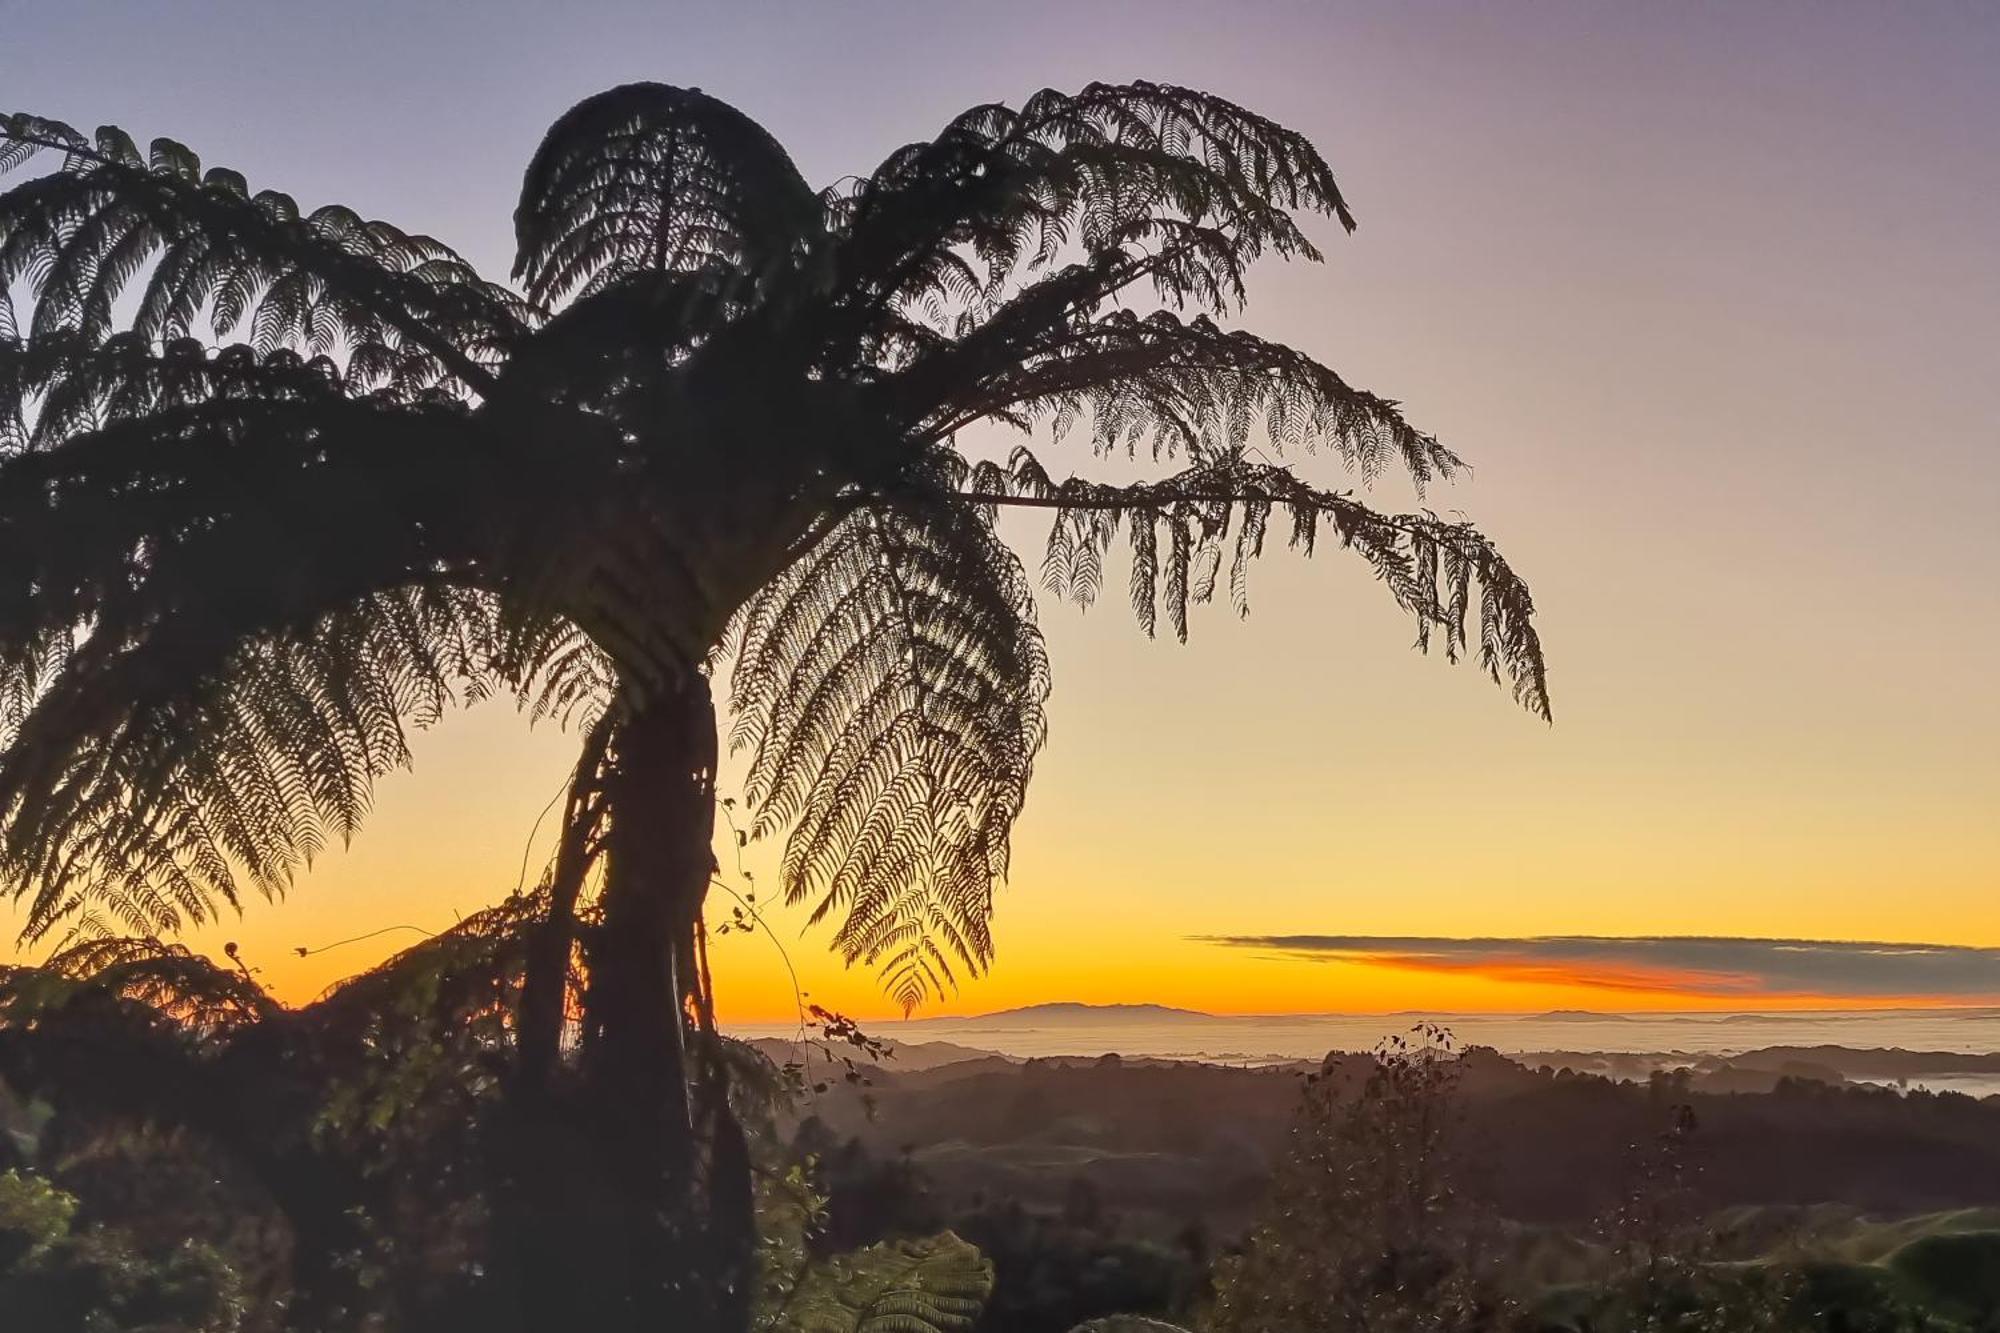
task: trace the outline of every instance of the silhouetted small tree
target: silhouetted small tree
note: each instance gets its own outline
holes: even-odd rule
[[[1490,1219],[1462,1193],[1456,1058],[1448,1032],[1428,1023],[1385,1043],[1371,1059],[1332,1055],[1306,1080],[1289,1152],[1277,1172],[1259,1221],[1238,1253],[1217,1261],[1210,1300],[1198,1320],[1203,1333],[1458,1333],[1502,1327],[1510,1309],[1488,1247]]]
[[[1564,1326],[1593,1333],[1771,1333],[1814,1326],[1798,1306],[1799,1283],[1781,1261],[1739,1266],[1718,1263],[1713,1236],[1700,1206],[1697,1116],[1687,1101],[1689,1074],[1683,1070],[1653,1074],[1646,1090],[1656,1128],[1649,1138],[1628,1144],[1619,1201],[1601,1227],[1611,1262],[1609,1275]]]

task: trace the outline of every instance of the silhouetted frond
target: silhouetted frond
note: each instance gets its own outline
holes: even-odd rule
[[[1091,276],[1065,295],[1070,306],[1092,306],[1131,284],[1146,281],[1163,300],[1219,310],[1241,302],[1243,270],[1262,252],[1316,259],[1316,252],[1292,217],[1295,211],[1331,213],[1350,229],[1354,222],[1325,162],[1304,137],[1222,98],[1173,85],[1140,82],[1124,85],[1093,84],[1073,95],[1045,88],[1016,110],[996,103],[976,107],[955,118],[935,140],[907,145],[832,201],[841,242],[835,253],[841,299],[869,310],[959,311],[975,323],[1017,273],[1047,270],[1065,255],[1081,253]]]
[[[989,326],[916,362],[905,383],[931,401],[919,401],[930,431],[946,436],[983,417],[1017,418],[1023,426],[1046,421],[1059,441],[1087,416],[1093,451],[1201,459],[1264,443],[1274,451],[1329,449],[1370,481],[1395,463],[1421,488],[1435,477],[1449,478],[1463,466],[1460,459],[1433,437],[1408,425],[1393,402],[1353,387],[1309,355],[1241,331],[1225,330],[1204,317],[1186,320],[1164,310],[1143,318],[1125,310],[1052,328],[1002,312]]]
[[[257,1030],[259,1023],[246,1022],[227,997],[206,995],[190,1003],[179,998],[183,987],[164,980],[151,990],[142,983],[129,995],[114,975],[99,985],[94,979],[70,977],[49,967],[0,967],[0,1076],[14,1091],[57,1106],[66,1119],[122,1129],[139,1124],[180,1128],[225,1117],[236,1108],[216,1085],[210,1055],[231,1033]],[[185,962],[180,980],[199,993],[204,961]],[[162,975],[173,967],[171,958],[160,958]],[[200,1022],[204,1014],[218,1021]]]
[[[59,997],[66,1000],[83,988],[142,1005],[198,1032],[213,1033],[272,1018],[282,1008],[249,976],[240,970],[220,967],[181,945],[143,937],[99,937],[74,943],[56,952],[39,969],[21,969],[0,992],[0,1010],[11,1023],[32,1021],[32,1012]]]
[[[314,401],[357,394],[353,382],[329,357],[302,358],[287,349],[260,355],[248,345],[236,344],[212,352],[192,337],[155,345],[131,333],[117,334],[98,344],[73,333],[59,332],[28,341],[0,338],[0,454],[50,450],[77,436],[113,424],[215,400]]]
[[[34,339],[66,331],[91,344],[113,334],[121,296],[137,294],[129,331],[148,344],[189,337],[203,321],[219,339],[244,331],[259,354],[287,348],[308,357],[345,353],[354,375],[408,397],[444,384],[484,389],[491,381],[490,363],[530,324],[534,313],[514,295],[485,282],[447,246],[331,205],[305,214],[290,197],[270,190],[253,194],[238,173],[202,165],[188,149],[163,138],[144,157],[124,132],[107,127],[92,140],[59,123],[21,114],[0,118],[0,170],[18,167],[41,151],[59,155],[62,169],[19,181],[0,195],[0,290],[27,280],[35,298],[25,332]]]
[[[820,205],[774,137],[735,108],[695,90],[642,82],[608,90],[579,103],[553,125],[528,167],[515,217],[518,250],[513,274],[536,300],[547,305],[580,288],[587,296],[637,272],[700,269],[720,260],[755,281],[765,269],[794,255],[820,226]]]
[[[343,1020],[335,1015],[379,1015],[415,1002],[428,1006],[441,1005],[458,1010],[493,1007],[518,985],[527,934],[546,913],[548,896],[543,888],[508,896],[494,906],[475,912],[443,931],[390,957],[367,971],[339,981],[304,1010],[317,1024],[338,1026]]]
[[[434,721],[467,683],[490,676],[491,598],[425,579],[474,540],[431,517],[448,511],[418,478],[463,497],[465,467],[482,440],[456,412],[379,411],[357,403],[260,400],[170,409],[108,427],[52,450],[0,461],[0,554],[22,580],[0,589],[0,809],[6,817],[0,872],[13,890],[33,894],[27,930],[42,933],[96,891],[127,929],[146,935],[204,919],[212,896],[235,902],[238,871],[273,893],[330,838],[349,837],[366,809],[371,779],[408,759],[404,726]],[[364,461],[371,455],[395,458],[405,487],[383,496]]]
[[[814,901],[813,919],[841,912],[834,942],[848,957],[881,965],[892,994],[907,1007],[951,984],[952,957],[979,971],[992,953],[988,921],[992,883],[1006,871],[1010,830],[1044,734],[1048,670],[1026,575],[983,513],[922,492],[852,514],[747,605],[740,619],[730,701],[737,718],[733,741],[752,752],[746,788],[758,835],[791,826],[782,864],[788,897]]]
[[[1550,716],[1545,665],[1528,588],[1489,541],[1468,523],[1445,520],[1428,512],[1386,515],[1343,493],[1310,487],[1288,469],[1228,454],[1152,482],[1114,486],[1074,478],[1054,483],[1030,454],[1021,449],[1009,469],[988,468],[970,476],[967,497],[984,503],[1025,505],[1054,510],[1044,563],[1044,583],[1051,591],[1088,605],[1100,591],[1103,556],[1124,531],[1132,554],[1131,599],[1141,626],[1151,635],[1162,613],[1178,639],[1186,640],[1189,605],[1210,601],[1225,580],[1238,614],[1247,614],[1247,564],[1262,555],[1273,514],[1286,520],[1289,545],[1310,556],[1325,535],[1361,557],[1417,624],[1417,646],[1425,650],[1440,633],[1448,661],[1472,651],[1473,601],[1477,594],[1477,659],[1484,670],[1537,716]]]
[[[211,898],[237,902],[239,872],[267,894],[277,893],[329,841],[350,839],[367,808],[373,779],[408,760],[406,727],[441,715],[468,673],[481,607],[476,597],[387,592],[348,611],[323,616],[308,636],[259,635],[224,652],[219,660],[177,661],[182,642],[134,650],[111,672],[67,669],[53,702],[23,726],[0,777],[9,823],[0,874],[34,895],[26,929],[38,935],[81,906],[84,894],[95,894],[131,930],[172,930],[208,919]],[[87,751],[53,751],[64,736],[90,738]]]

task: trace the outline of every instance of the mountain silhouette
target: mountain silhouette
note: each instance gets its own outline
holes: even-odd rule
[[[948,1016],[911,1020],[911,1026],[932,1023],[962,1028],[1015,1024],[1019,1023],[1060,1024],[1138,1023],[1166,1020],[1214,1019],[1216,1014],[1149,1003],[1096,1004],[1077,1002],[1046,1002],[969,1016]]]

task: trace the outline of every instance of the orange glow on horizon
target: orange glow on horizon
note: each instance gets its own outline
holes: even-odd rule
[[[1478,976],[1494,980],[1628,992],[1735,997],[1758,994],[1758,978],[1748,973],[1726,973],[1656,967],[1578,963],[1551,963],[1534,959],[1500,956],[1478,959],[1436,957],[1413,953],[1340,954],[1336,961],[1415,972],[1437,972]]]
[[[1529,1014],[1558,1010],[1639,1013],[1963,1008],[2000,1003],[2000,995],[1852,994],[1767,989],[1746,973],[1506,957],[1452,958],[1402,953],[1326,955],[1214,946],[1176,934],[1134,937],[1118,950],[1100,948],[1095,939],[1003,915],[1003,940],[993,967],[986,976],[961,978],[960,991],[920,1008],[914,1018],[960,1017],[1058,1000],[1095,1004],[1152,1003],[1227,1016],[1420,1013]],[[727,1025],[790,1025],[803,1003],[818,1003],[868,1023],[892,1023],[903,1017],[866,967],[847,968],[825,948],[822,931],[801,929],[789,909],[767,907],[772,929],[711,939],[719,1012]],[[256,904],[241,917],[193,932],[187,943],[223,963],[222,944],[238,941],[244,958],[281,1002],[308,1004],[328,987],[407,948],[417,937],[398,929],[330,951],[298,956],[295,945],[328,943],[356,922],[353,903],[336,896],[315,896],[285,904]],[[442,928],[451,923],[428,918],[420,924]]]
[[[1298,954],[1299,961],[1338,961],[1358,966],[1418,973],[1439,973],[1472,976],[1499,983],[1516,983],[1666,998],[1689,1007],[1751,1007],[1765,1009],[1886,1009],[1920,1007],[1955,1008],[2000,1004],[2000,991],[1979,995],[1955,994],[1849,994],[1769,989],[1753,974],[1624,965],[1552,962],[1502,956],[1479,959],[1445,958],[1415,954],[1348,954],[1324,960]]]
[[[960,993],[918,1010],[914,1018],[966,1016],[1057,1000],[1096,1004],[1155,1003],[1225,1016],[1427,1013],[1529,1014],[1560,1010],[1639,1013],[1971,1008],[2000,1003],[2000,995],[1852,994],[1767,988],[1755,976],[1623,966],[1555,965],[1537,959],[1445,960],[1394,955],[1331,957],[1162,944],[1129,970],[1114,963],[1069,965],[1048,958],[1000,959],[992,975],[967,983]],[[787,978],[756,958],[755,937],[725,942],[717,969],[718,1005],[728,1022],[757,1025],[790,1023],[795,1015]],[[801,948],[807,998],[865,1021],[892,1022],[901,1017],[865,971],[843,971],[836,960],[812,957],[810,941]]]

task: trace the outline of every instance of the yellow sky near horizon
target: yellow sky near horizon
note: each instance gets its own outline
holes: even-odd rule
[[[513,190],[542,127],[576,97],[631,77],[696,83],[765,121],[817,182],[862,169],[970,103],[1103,77],[1174,79],[1234,96],[1306,132],[1326,151],[1361,220],[1352,238],[1316,225],[1326,265],[1257,268],[1243,325],[1311,351],[1470,458],[1477,475],[1424,501],[1474,518],[1533,584],[1552,669],[1555,724],[1529,718],[1474,670],[1412,652],[1412,631],[1358,562],[1330,548],[1308,563],[1277,550],[1252,573],[1250,619],[1211,606],[1184,647],[1139,635],[1112,569],[1097,608],[1043,607],[1055,678],[1050,732],[998,903],[996,965],[939,1009],[963,1014],[1043,1001],[1150,1002],[1225,1013],[1746,1008],[1887,1001],[1841,995],[1625,989],[1502,964],[1459,971],[1306,958],[1204,942],[1210,936],[1743,936],[2000,946],[2000,534],[2000,253],[1989,233],[2000,182],[2000,11],[1931,11],[1921,25],[1869,6],[1246,6],[1226,30],[1204,9],[1023,3],[1015,26],[981,34],[982,67],[966,69],[960,16],[896,3],[854,12],[748,3],[674,17],[635,4],[467,26],[430,2],[395,9],[406,40],[384,44],[339,7],[233,37],[242,76],[230,90],[189,86],[200,24],[128,9],[92,30],[93,82],[52,61],[0,73],[15,102],[76,121],[172,135],[309,205],[336,198],[459,245],[490,274],[506,272]],[[540,871],[550,831],[528,834],[565,775],[576,739],[489,702],[416,739],[416,770],[386,779],[360,839],[325,856],[287,898],[193,935],[200,948],[234,940],[282,997],[297,1002],[417,938],[401,929],[301,959],[294,950],[399,926],[440,929]],[[795,1000],[784,952],[812,1000],[867,1019],[895,1012],[868,971],[843,969],[797,910],[773,909],[774,930],[715,942],[724,1019],[783,1022]],[[472,43],[450,97],[420,53],[441,40]],[[23,17],[56,50],[81,3]],[[774,848],[750,848],[764,904],[776,897]],[[869,52],[896,51],[898,77],[855,80]],[[1098,466],[1073,448],[1041,455],[1056,472]],[[1015,529],[1032,565],[1041,529]]]

